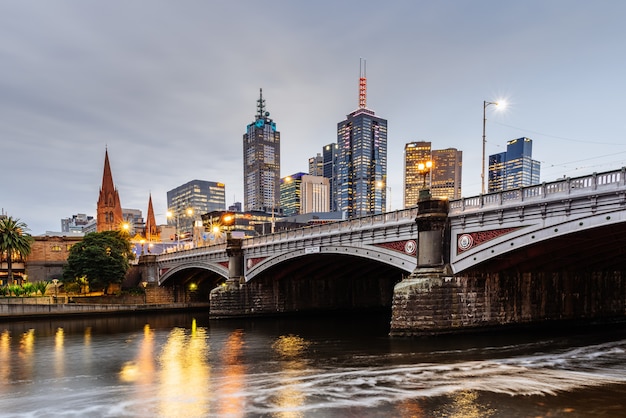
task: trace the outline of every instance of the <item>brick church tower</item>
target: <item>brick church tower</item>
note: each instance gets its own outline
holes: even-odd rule
[[[147,218],[145,228],[145,232],[144,234],[147,241],[160,241],[160,232],[157,226],[155,218],[151,196],[150,194],[149,198]]]
[[[123,214],[118,192],[114,185],[109,162],[108,154],[108,150],[105,150],[105,157],[103,179],[98,201],[97,206],[97,232],[116,230],[121,230],[123,222]]]

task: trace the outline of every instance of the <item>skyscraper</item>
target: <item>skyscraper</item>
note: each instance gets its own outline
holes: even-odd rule
[[[260,89],[260,96],[257,102],[257,112],[254,122],[247,125],[246,132],[243,137],[244,183],[244,211],[250,211],[254,210],[261,211],[275,211],[280,202],[280,135],[273,120],[269,118],[270,113],[266,111],[265,104],[262,94],[262,89]]]
[[[437,150],[431,150],[431,142],[419,141],[406,144],[404,164],[405,174],[404,183],[405,187],[404,202],[404,208],[412,207],[416,205],[419,197],[419,193],[424,187],[429,188],[432,196],[441,198],[456,199],[461,197],[462,151],[452,148]],[[428,171],[419,171],[418,165],[427,161],[432,161],[432,168]]]
[[[540,162],[532,159],[532,141],[530,138],[522,137],[507,142],[507,151],[489,156],[489,167],[488,192],[493,192],[537,184],[540,182]]]
[[[308,174],[312,176],[323,176],[323,158],[321,154],[322,153],[316,153],[318,154],[314,157],[309,158],[309,172]]]
[[[168,209],[172,216],[168,219],[168,224],[177,226],[180,232],[191,232],[196,219],[200,219],[201,215],[212,211],[225,210],[225,186],[223,183],[200,180],[193,180],[167,192],[167,201]]]
[[[418,164],[431,160],[431,142],[421,141],[416,141],[405,144],[404,155],[404,208],[416,206],[419,198],[419,191],[423,188],[424,182],[426,185],[430,184],[430,173],[422,172],[418,171]]]
[[[338,210],[344,212],[347,218],[360,217],[383,212],[386,205],[387,175],[387,120],[375,116],[375,112],[366,106],[366,85],[365,62],[361,61],[359,85],[359,101],[358,108],[347,116],[345,120],[338,123],[337,130],[338,161],[337,184],[337,198]]]
[[[431,152],[433,164],[431,176],[431,195],[434,197],[450,199],[457,199],[461,198],[462,171],[462,152],[454,148],[446,148],[448,149],[434,150]]]
[[[314,212],[329,212],[330,206],[329,180],[325,177],[308,175],[304,173],[296,173],[282,179],[280,188],[281,192],[281,206],[284,216],[292,216]]]

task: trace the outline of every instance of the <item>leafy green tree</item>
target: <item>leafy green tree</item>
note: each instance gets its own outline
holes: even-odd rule
[[[105,292],[109,285],[113,283],[121,283],[130,265],[130,262],[134,257],[128,235],[118,231],[106,231],[87,234],[81,242],[72,246],[64,269],[63,278],[63,283],[75,283],[82,278],[86,279],[93,289],[101,289]]]
[[[13,276],[12,263],[14,259],[27,257],[31,251],[31,245],[34,240],[31,235],[27,233],[28,229],[27,225],[18,219],[10,217],[5,217],[0,219],[0,255],[4,255],[7,261],[7,266],[8,280],[9,284],[13,283],[14,278]],[[21,285],[21,277],[19,280]]]

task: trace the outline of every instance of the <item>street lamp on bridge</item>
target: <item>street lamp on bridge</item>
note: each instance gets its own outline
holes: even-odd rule
[[[485,195],[485,168],[486,162],[485,158],[486,152],[486,110],[489,105],[494,105],[499,108],[503,108],[506,107],[506,103],[503,101],[494,102],[488,101],[483,101],[483,115],[482,138],[482,156],[481,179],[481,193]]]

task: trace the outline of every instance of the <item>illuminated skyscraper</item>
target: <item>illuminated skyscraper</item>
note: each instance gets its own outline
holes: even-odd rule
[[[452,199],[457,199],[461,198],[462,162],[462,152],[454,148],[448,148],[440,150],[432,150],[432,158],[433,164],[430,183],[431,193],[433,197]]]
[[[375,112],[366,107],[366,83],[365,64],[362,60],[359,83],[359,102],[357,110],[347,115],[346,119],[338,123],[337,130],[338,161],[337,184],[337,209],[345,214],[347,218],[360,217],[383,212],[386,205],[387,177],[387,120],[375,116]]]
[[[308,175],[304,173],[296,173],[282,179],[280,188],[281,194],[281,206],[284,216],[292,216],[314,212],[329,212],[330,207],[329,202],[329,181],[326,177]]]
[[[454,148],[439,150],[431,150],[431,142],[419,141],[405,144],[405,154],[404,165],[405,173],[404,184],[405,188],[404,201],[404,207],[409,208],[417,205],[420,189],[429,188],[432,196],[441,198],[456,199],[461,197],[462,152]],[[418,170],[418,165],[427,161],[432,161],[432,169],[426,172]]]
[[[269,118],[270,113],[266,110],[261,88],[260,97],[257,101],[257,112],[254,122],[247,125],[246,132],[243,136],[244,182],[244,211],[275,211],[279,205],[280,199],[280,135],[273,120]]]
[[[225,186],[223,183],[200,180],[192,180],[167,192],[167,200],[168,210],[172,215],[168,220],[168,224],[172,226],[178,226],[180,232],[182,233],[191,231],[195,221],[200,219],[203,214],[214,211],[225,209]]]
[[[423,187],[424,182],[427,186],[430,182],[430,173],[423,173],[418,170],[418,164],[426,161],[431,160],[431,142],[421,141],[408,143],[405,145],[404,156],[404,208],[416,206],[419,198],[419,192]]]
[[[528,138],[522,137],[507,142],[507,151],[489,156],[489,165],[488,192],[496,192],[540,183],[540,162],[532,159],[532,140]]]

